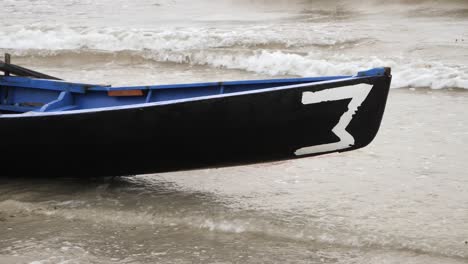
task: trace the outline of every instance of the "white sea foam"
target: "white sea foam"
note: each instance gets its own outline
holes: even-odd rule
[[[243,70],[275,76],[279,75],[312,76],[343,75],[353,75],[362,70],[378,67],[391,67],[393,71],[392,88],[420,87],[436,89],[449,88],[459,88],[468,89],[468,66],[448,65],[437,62],[426,62],[419,60],[409,62],[402,57],[382,58],[375,56],[366,57],[358,56],[348,56],[344,54],[332,55],[326,55],[316,52],[305,54],[290,53],[279,51],[269,51],[263,50],[255,52],[237,52],[232,53],[209,51],[170,52],[165,51],[161,52],[155,51],[147,52],[142,56],[159,61],[167,61],[179,63],[188,63],[196,65],[209,65],[209,66]]]
[[[468,65],[460,60],[454,62],[440,59],[426,59],[427,55],[435,53],[440,45],[427,45],[428,51],[421,54],[413,52],[408,57],[405,53],[392,52],[387,40],[388,36],[371,36],[366,30],[376,30],[372,28],[359,31],[354,30],[347,23],[309,23],[302,21],[286,22],[281,23],[239,24],[212,26],[203,25],[178,27],[140,27],[132,28],[115,26],[103,27],[77,26],[38,22],[27,25],[8,24],[0,27],[0,50],[7,50],[16,55],[31,56],[49,56],[68,53],[91,55],[106,53],[125,55],[162,62],[184,63],[229,69],[242,70],[274,76],[288,75],[297,76],[352,75],[359,71],[376,67],[392,67],[393,77],[392,88],[411,87],[426,87],[434,89],[451,88],[459,88],[468,89]],[[411,46],[416,44],[410,43],[403,48],[407,50],[415,49],[420,50],[422,46]],[[466,45],[462,43],[454,46],[462,51]]]
[[[0,28],[0,32],[3,37],[0,40],[0,48],[21,50],[34,49],[56,50],[85,48],[110,51],[131,50],[185,50],[232,47],[234,46],[254,48],[258,46],[270,46],[287,48],[294,46],[328,46],[354,44],[368,39],[359,36],[353,36],[344,30],[334,30],[337,28],[324,28],[323,25],[314,26],[297,23],[277,25],[264,25],[238,26],[225,28],[221,27],[203,27],[165,28],[155,28],[147,29],[143,28],[133,29],[118,27],[92,28],[78,26],[74,27],[52,24],[45,25],[40,23],[26,26],[20,25],[5,26]],[[307,27],[307,31],[303,31],[303,27]]]

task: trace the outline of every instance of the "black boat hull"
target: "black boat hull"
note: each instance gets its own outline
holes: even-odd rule
[[[364,147],[372,141],[378,131],[384,111],[391,79],[389,74],[308,85],[293,88],[277,89],[227,96],[222,96],[168,104],[156,104],[149,106],[103,111],[8,118],[0,118],[0,136],[3,140],[2,175],[41,176],[119,176],[244,164],[299,158],[333,152],[348,151]],[[334,149],[326,148],[313,152],[297,153],[309,146],[318,146],[337,143],[341,140],[334,129],[349,109],[352,98],[328,100],[307,104],[303,102],[304,92],[318,92],[345,86],[351,86],[367,83],[371,89],[352,116],[345,128],[354,140],[352,144]]]

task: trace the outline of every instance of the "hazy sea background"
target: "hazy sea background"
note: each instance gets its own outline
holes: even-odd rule
[[[381,129],[375,140],[367,147],[356,151],[284,162],[110,179],[79,179],[67,178],[49,180],[45,177],[18,179],[0,178],[0,263],[349,263],[468,263],[468,0],[361,0],[337,1],[311,0],[0,0],[0,52],[11,52],[15,63],[72,81],[114,84],[156,84],[350,74],[373,67],[392,66],[393,82]]]

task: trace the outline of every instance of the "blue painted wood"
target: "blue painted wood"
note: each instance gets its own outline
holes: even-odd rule
[[[275,84],[275,86],[285,85],[289,83],[303,83],[324,81],[341,79],[350,77],[352,76],[329,76],[327,77],[299,78],[277,79],[255,80],[238,81],[218,82],[196,83],[179,84],[161,85],[137,86],[108,87],[100,86],[91,87],[87,90],[92,91],[98,91],[121,90],[149,90],[172,89],[199,88],[203,87],[219,89],[220,85],[227,86],[252,86],[263,85],[267,86],[271,84]]]
[[[381,67],[383,68],[374,68],[369,70],[363,71],[358,72],[357,76],[360,77],[380,76],[384,76],[387,70],[388,69]]]
[[[75,105],[77,105],[79,109],[88,109],[106,107],[118,106],[122,106],[136,104],[141,104],[146,103],[146,98],[142,96],[117,97],[113,96],[108,96],[106,92],[90,92],[86,94],[74,94]]]
[[[57,111],[57,109],[69,109],[76,108],[77,107],[73,105],[74,101],[73,95],[69,92],[64,91],[66,92],[61,92],[57,100],[55,100],[43,106],[38,112],[42,112]]]
[[[219,82],[197,83],[163,85],[114,87],[99,85],[67,82],[54,80],[36,79],[26,77],[0,76],[0,110],[19,112],[34,111],[46,112],[51,111],[63,111],[73,109],[88,109],[149,103],[184,99],[223,94],[227,94],[271,88],[300,84],[339,80],[346,78],[365,78],[375,76],[384,76],[387,68],[376,68],[358,73],[354,76],[332,76],[308,78],[297,78]],[[121,91],[126,90],[148,90],[146,97],[112,97],[106,93],[111,90]]]
[[[7,97],[2,97],[1,105],[7,105],[9,110],[5,109],[3,110],[19,112],[31,111],[31,109],[38,109],[44,105],[52,101],[57,99],[59,92],[51,90],[32,89],[19,87],[8,87]],[[23,108],[23,106],[29,107],[30,106],[34,106],[31,108]],[[17,110],[13,110],[16,106]]]
[[[145,103],[149,103],[153,93],[153,90],[149,90],[149,91],[146,97],[145,102]]]
[[[220,87],[219,91],[220,90],[219,94],[223,94],[224,92],[224,85],[222,84],[221,83]]]
[[[0,105],[0,110],[12,112],[22,113],[31,111],[38,110],[40,107],[19,106],[17,106],[19,105]]]

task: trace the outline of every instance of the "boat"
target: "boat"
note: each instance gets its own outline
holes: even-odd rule
[[[359,149],[369,144],[377,134],[383,115],[391,81],[391,69],[383,67],[358,72],[354,75],[296,78],[180,84],[113,87],[109,85],[68,82],[52,76],[12,64],[8,55],[0,62],[0,118],[0,132],[2,156],[1,175],[12,176],[122,176],[240,165],[294,159]]]

